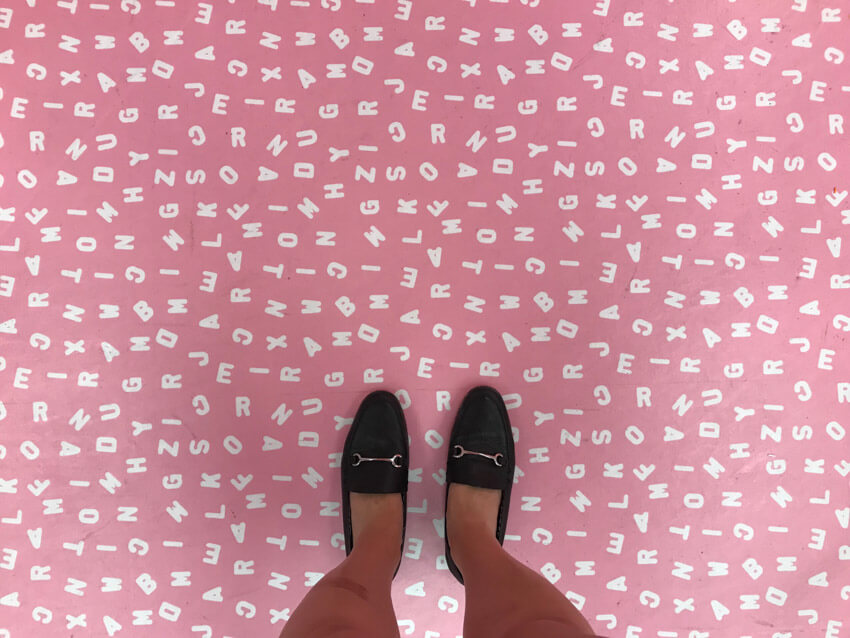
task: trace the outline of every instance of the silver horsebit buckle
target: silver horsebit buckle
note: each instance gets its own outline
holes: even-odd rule
[[[382,461],[389,462],[396,468],[401,468],[403,465],[402,461],[403,457],[401,454],[397,454],[389,458],[369,458],[361,456],[358,452],[352,455],[352,466],[355,467],[359,466],[362,462],[371,461]]]
[[[453,458],[460,458],[465,455],[472,454],[493,460],[496,466],[500,467],[504,466],[503,457],[504,459],[503,453],[497,453],[493,455],[489,455],[484,453],[466,450],[460,445],[455,445],[453,449]]]

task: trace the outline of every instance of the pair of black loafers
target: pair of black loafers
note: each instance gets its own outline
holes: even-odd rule
[[[362,401],[347,435],[342,458],[342,502],[346,555],[350,554],[353,548],[350,501],[349,493],[401,493],[403,516],[401,551],[403,555],[406,524],[409,457],[408,434],[402,408],[397,398],[390,392],[380,390],[371,393]],[[505,404],[500,394],[489,386],[477,386],[467,393],[457,413],[449,441],[446,474],[446,504],[450,485],[456,483],[502,491],[495,537],[502,545],[505,534],[515,467],[514,442]],[[463,584],[463,577],[452,558],[447,534],[445,534],[445,556],[450,572]]]

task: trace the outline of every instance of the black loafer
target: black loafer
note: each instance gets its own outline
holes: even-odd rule
[[[350,493],[401,493],[403,517],[401,551],[403,555],[406,522],[409,454],[409,439],[402,408],[397,398],[391,392],[380,390],[371,393],[362,401],[350,427],[345,443],[342,459],[342,502],[346,557],[353,550],[353,536],[351,522]],[[394,577],[400,566],[400,558]]]
[[[503,544],[505,534],[515,467],[515,458],[513,436],[505,404],[499,392],[489,386],[477,386],[467,393],[458,411],[450,438],[447,465],[445,506],[447,510],[449,488],[453,482],[502,491],[496,530],[496,537],[499,543]],[[452,558],[447,533],[445,533],[445,556],[449,569],[459,582],[463,583],[463,577]]]

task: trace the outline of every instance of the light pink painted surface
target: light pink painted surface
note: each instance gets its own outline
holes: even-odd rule
[[[575,600],[600,633],[615,637],[850,636],[850,445],[848,118],[850,95],[848,8],[815,2],[518,2],[387,3],[282,2],[138,2],[7,2],[0,22],[0,636],[275,636],[309,587],[343,558],[338,465],[347,424],[367,390],[387,387],[403,398],[412,441],[407,554],[393,588],[403,636],[457,636],[461,632],[462,590],[442,564],[443,468],[453,411],[468,388],[486,382],[504,393],[516,431],[518,471],[505,547]],[[298,369],[298,381],[281,380],[285,368]]]

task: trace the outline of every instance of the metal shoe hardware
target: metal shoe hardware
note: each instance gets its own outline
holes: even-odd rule
[[[504,457],[502,453],[497,453],[493,455],[466,450],[460,445],[455,445],[453,448],[453,458],[460,458],[465,455],[470,454],[479,456],[490,459],[499,467],[503,467],[504,463],[503,461]]]
[[[397,454],[389,458],[369,458],[361,456],[358,452],[352,455],[352,466],[355,467],[359,466],[362,462],[373,461],[379,461],[390,462],[395,467],[400,469],[403,465],[403,457],[401,454]]]

